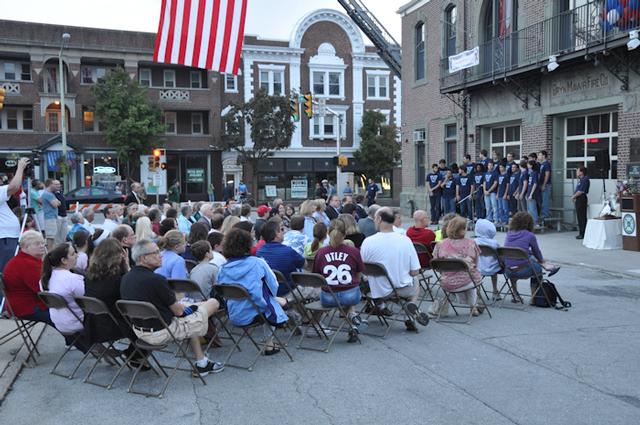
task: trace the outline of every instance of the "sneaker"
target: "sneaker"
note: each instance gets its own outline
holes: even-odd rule
[[[406,320],[405,323],[406,330],[410,332],[418,332],[418,330],[415,324],[412,320]]]
[[[223,371],[225,367],[223,363],[218,362],[214,362],[208,361],[207,366],[201,367],[195,364],[196,369],[198,373],[192,372],[192,377],[197,377],[199,372],[199,375],[203,377],[208,375],[210,373],[218,373]]]
[[[348,334],[348,338],[347,342],[350,343],[354,343],[358,342],[359,338],[358,337],[358,332],[355,330],[350,330]]]
[[[362,320],[360,316],[357,314],[352,314],[348,316],[352,324],[357,327],[361,325],[362,324]]]
[[[410,302],[408,303],[407,304],[407,310],[416,321],[423,326],[427,326],[429,322],[429,316],[426,314],[420,311],[418,307],[415,303],[411,302]]]
[[[140,371],[142,371],[142,372],[151,370],[151,366],[145,361],[143,362],[141,366],[141,359],[131,359],[133,360],[129,360],[128,365],[133,368],[136,369],[140,367]]]
[[[381,308],[377,306],[373,309],[372,314],[380,316],[386,316],[388,317],[393,316],[393,312],[387,307],[386,306],[382,308]]]

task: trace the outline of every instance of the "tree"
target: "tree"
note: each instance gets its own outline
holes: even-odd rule
[[[107,144],[116,150],[119,160],[125,163],[127,176],[131,175],[132,161],[138,159],[141,154],[150,153],[160,142],[154,137],[165,132],[166,128],[161,119],[161,112],[159,108],[150,102],[146,89],[139,86],[137,82],[132,80],[124,69],[118,68],[110,72],[93,87],[92,92],[96,99],[95,112],[105,132]]]
[[[239,153],[238,160],[241,165],[250,165],[253,171],[252,190],[257,190],[257,165],[259,161],[272,155],[276,151],[289,147],[294,129],[294,125],[290,113],[290,107],[288,98],[281,96],[269,96],[265,91],[259,90],[251,100],[241,105],[231,105],[231,108],[223,118],[225,129],[225,133],[221,139],[222,148],[226,150],[230,149]],[[246,147],[244,134],[245,124],[249,126],[252,145]]]
[[[360,173],[371,178],[379,176],[384,172],[390,170],[396,165],[400,158],[401,154],[400,146],[396,139],[397,130],[395,126],[386,124],[386,119],[384,115],[378,112],[367,110],[363,116],[363,124],[359,132],[361,139],[361,143],[359,149],[354,153],[354,157],[359,168]]]

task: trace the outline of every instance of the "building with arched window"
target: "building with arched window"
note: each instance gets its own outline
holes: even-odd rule
[[[577,166],[586,166],[592,178],[602,178],[608,193],[615,193],[616,180],[627,178],[627,165],[640,162],[640,106],[636,100],[640,84],[637,32],[640,26],[640,8],[636,2],[622,2],[613,10],[608,10],[609,2],[598,0],[483,0],[472,2],[459,0],[439,1],[413,0],[399,9],[403,24],[402,45],[411,45],[415,42],[414,28],[417,23],[425,23],[428,49],[426,55],[426,77],[419,78],[415,73],[403,72],[403,185],[402,200],[413,199],[418,206],[425,207],[424,175],[430,164],[441,159],[459,163],[463,155],[468,153],[475,159],[482,148],[501,157],[510,152],[516,157],[543,150],[549,153],[552,163],[553,207],[570,209]],[[403,70],[411,70],[417,53],[414,49],[403,49]],[[592,185],[590,199],[594,206],[603,194],[603,185]]]

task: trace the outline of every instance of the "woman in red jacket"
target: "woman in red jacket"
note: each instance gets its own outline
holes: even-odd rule
[[[19,244],[20,249],[17,255],[8,262],[4,269],[2,278],[6,289],[6,296],[16,316],[24,319],[53,325],[47,308],[37,295],[40,290],[39,281],[41,277],[42,265],[42,259],[45,253],[46,244],[40,232],[30,230],[23,234]]]

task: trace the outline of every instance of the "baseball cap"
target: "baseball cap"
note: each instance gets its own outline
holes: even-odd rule
[[[263,216],[268,213],[268,212],[270,209],[269,207],[265,205],[262,205],[258,207],[256,211],[259,216]]]

